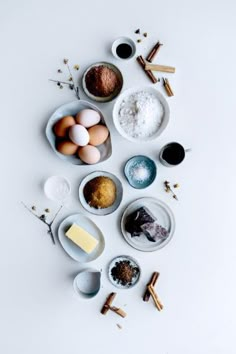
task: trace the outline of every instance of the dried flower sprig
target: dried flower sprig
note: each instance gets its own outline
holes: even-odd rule
[[[170,186],[170,182],[166,181],[164,181],[165,190],[167,193],[171,192],[174,199],[178,201],[177,195],[176,195]],[[178,185],[179,184],[175,184],[174,186]],[[178,187],[173,187],[176,188]]]
[[[43,223],[47,225],[48,229],[47,233],[48,233],[54,245],[55,245],[55,238],[53,233],[52,226],[56,218],[61,210],[63,206],[61,205],[50,222],[47,221],[45,214],[39,215],[38,216],[35,212],[34,214],[34,210],[36,210],[36,207],[34,206],[30,208],[25,204],[26,203],[21,202],[24,207],[32,214],[38,219],[43,222]],[[46,207],[45,212],[49,213],[51,211],[47,208]]]
[[[63,85],[68,85],[69,88],[74,91],[78,100],[80,100],[79,89],[79,88],[75,83],[75,81],[71,71],[70,67],[68,63],[69,61],[68,59],[64,59],[63,61],[64,65],[66,65],[69,75],[69,77],[68,81],[64,81],[52,79],[49,79],[49,81],[57,83],[57,86],[61,89],[63,89]],[[75,70],[79,70],[79,65],[75,64],[74,67]],[[59,68],[58,73],[62,73],[62,70],[60,69]]]

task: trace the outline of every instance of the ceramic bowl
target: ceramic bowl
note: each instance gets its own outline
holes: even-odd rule
[[[95,101],[103,103],[103,102],[107,102],[111,101],[117,97],[120,93],[122,89],[123,83],[123,77],[121,71],[114,65],[110,63],[106,62],[98,62],[88,67],[85,71],[82,78],[82,86],[85,93],[89,98]],[[120,80],[121,84],[121,86],[114,91],[111,95],[106,97],[102,97],[96,96],[90,93],[87,88],[85,79],[88,72],[88,71],[94,67],[101,66],[101,65],[105,66],[111,69],[116,73]]]
[[[79,101],[74,101],[63,105],[58,108],[52,115],[49,119],[46,128],[46,136],[53,150],[58,157],[63,160],[69,163],[76,165],[87,165],[76,156],[77,155],[67,156],[60,153],[56,150],[56,137],[53,131],[53,127],[56,122],[61,118],[67,115],[76,115],[80,111],[84,109],[92,109],[96,111],[100,114],[101,118],[100,123],[106,126],[105,118],[100,110],[93,104],[82,100],[77,100]],[[97,164],[106,161],[112,154],[112,148],[111,137],[110,135],[104,143],[97,147],[101,154],[101,158]]]
[[[83,299],[90,299],[96,296],[98,293],[101,287],[101,272],[95,269],[91,268],[87,268],[78,273],[73,282],[73,286],[75,291],[80,298]]]
[[[57,201],[63,202],[69,195],[71,191],[71,187],[69,182],[65,177],[61,176],[51,176],[45,181],[44,186],[44,192],[47,197],[48,198],[52,200]]]
[[[170,111],[168,103],[163,95],[158,91],[154,88],[150,86],[143,86],[145,87],[132,88],[128,89],[121,94],[116,101],[113,110],[113,121],[116,129],[121,136],[126,139],[133,142],[140,143],[145,142],[149,142],[159,137],[166,128],[169,122]],[[163,115],[161,125],[157,129],[154,134],[146,138],[137,138],[127,134],[122,127],[119,121],[119,112],[121,107],[122,101],[127,99],[131,95],[143,91],[154,95],[158,100],[161,104],[163,108]]]
[[[108,267],[108,277],[111,283],[116,287],[120,289],[129,289],[136,285],[138,282],[140,278],[141,273],[141,269],[137,261],[133,258],[129,256],[125,255],[121,255],[114,258],[110,263]],[[123,262],[121,261],[126,261],[130,263],[131,266],[138,268],[138,272],[134,278],[133,277],[131,283],[126,285],[122,285],[121,283],[114,279],[112,275],[112,271],[113,267],[115,267],[117,262]]]
[[[136,52],[136,45],[134,41],[131,38],[127,37],[119,37],[113,42],[111,50],[112,50],[112,53],[115,58],[121,60],[129,60],[133,58],[135,56]],[[117,48],[120,44],[128,44],[132,49],[131,55],[127,58],[120,58],[117,54],[116,50]]]
[[[142,189],[146,188],[150,185],[152,184],[156,177],[156,166],[155,162],[148,157],[141,155],[137,155],[139,156],[134,156],[127,161],[124,168],[124,172],[125,176],[127,179],[129,184],[134,188],[138,189]],[[142,171],[146,171],[146,176],[138,178],[138,176],[136,176],[135,172],[137,173],[139,169],[142,169]]]
[[[84,178],[81,183],[79,187],[79,198],[81,203],[84,208],[85,209],[91,213],[97,215],[107,215],[113,213],[119,206],[122,200],[123,194],[123,188],[121,183],[119,179],[114,175],[108,172],[102,171],[97,171],[91,173]],[[84,192],[83,191],[85,186],[88,182],[96,177],[100,177],[101,176],[108,177],[113,180],[116,186],[116,199],[115,201],[110,207],[97,209],[93,207],[90,206],[87,202],[84,196]]]

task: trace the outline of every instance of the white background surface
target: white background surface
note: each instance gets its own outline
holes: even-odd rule
[[[140,2],[132,0],[115,2],[107,1],[16,1],[1,1],[0,9],[1,77],[1,235],[0,258],[1,285],[0,300],[0,352],[5,354],[54,353],[140,354],[144,352],[167,354],[236,354],[235,337],[235,300],[236,296],[235,277],[235,197],[235,60],[235,17],[236,5],[234,1],[159,1]],[[111,111],[113,103],[101,106],[112,132],[113,157],[97,167],[91,166],[82,168],[66,164],[55,156],[44,137],[44,128],[51,113],[60,105],[74,99],[72,91],[59,89],[47,80],[56,76],[64,56],[81,66],[80,75],[89,64],[101,60],[111,61],[117,64],[124,74],[125,88],[149,82],[135,61],[120,63],[111,57],[109,50],[112,40],[121,35],[134,37],[133,31],[139,27],[148,33],[148,38],[137,47],[144,56],[157,39],[165,43],[155,62],[177,66],[176,74],[170,78],[176,96],[170,99],[171,119],[168,128],[157,141],[144,145],[137,145],[124,141],[113,129]],[[82,177],[96,168],[103,169],[114,173],[123,181],[124,199],[120,208],[114,214],[104,217],[90,216],[104,232],[106,239],[106,252],[90,265],[102,270],[103,289],[93,301],[81,302],[72,291],[72,279],[81,266],[67,256],[59,246],[53,247],[43,225],[27,212],[20,204],[21,200],[30,205],[35,204],[40,208],[49,207],[56,211],[57,205],[46,200],[42,191],[42,184],[49,175],[58,174],[66,176],[72,183],[72,195],[58,222],[65,216],[82,210],[77,197],[78,185]],[[172,241],[166,248],[152,254],[135,251],[124,240],[119,230],[119,219],[126,204],[140,196],[155,196],[168,203],[175,213],[177,228]],[[122,175],[122,167],[125,160],[135,154],[144,153],[156,160],[160,147],[171,140],[176,140],[193,149],[182,165],[171,170],[158,165],[158,176],[151,188],[138,192],[129,187]],[[111,313],[103,317],[99,311],[106,296],[114,289],[106,278],[106,265],[112,257],[120,254],[129,254],[137,259],[142,267],[142,278],[138,286],[128,291],[119,291],[115,304],[127,310],[128,316],[123,320]],[[144,303],[140,297],[153,270],[161,271],[157,289],[165,308],[159,314],[152,302]],[[180,182],[179,204],[163,191],[162,181]],[[117,328],[116,323],[122,324],[122,331]]]

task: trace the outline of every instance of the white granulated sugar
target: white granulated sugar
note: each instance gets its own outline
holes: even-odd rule
[[[164,113],[164,109],[162,104],[154,94],[148,92],[142,91],[134,93],[123,99],[120,105],[118,116],[118,119],[121,127],[126,134],[134,138],[139,138],[141,139],[150,137],[156,133],[161,125]]]

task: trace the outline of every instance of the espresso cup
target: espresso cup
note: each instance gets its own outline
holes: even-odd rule
[[[162,148],[159,155],[159,159],[162,164],[167,167],[173,167],[179,165],[183,161],[185,157],[186,151],[182,145],[176,142],[171,142],[162,147]]]

